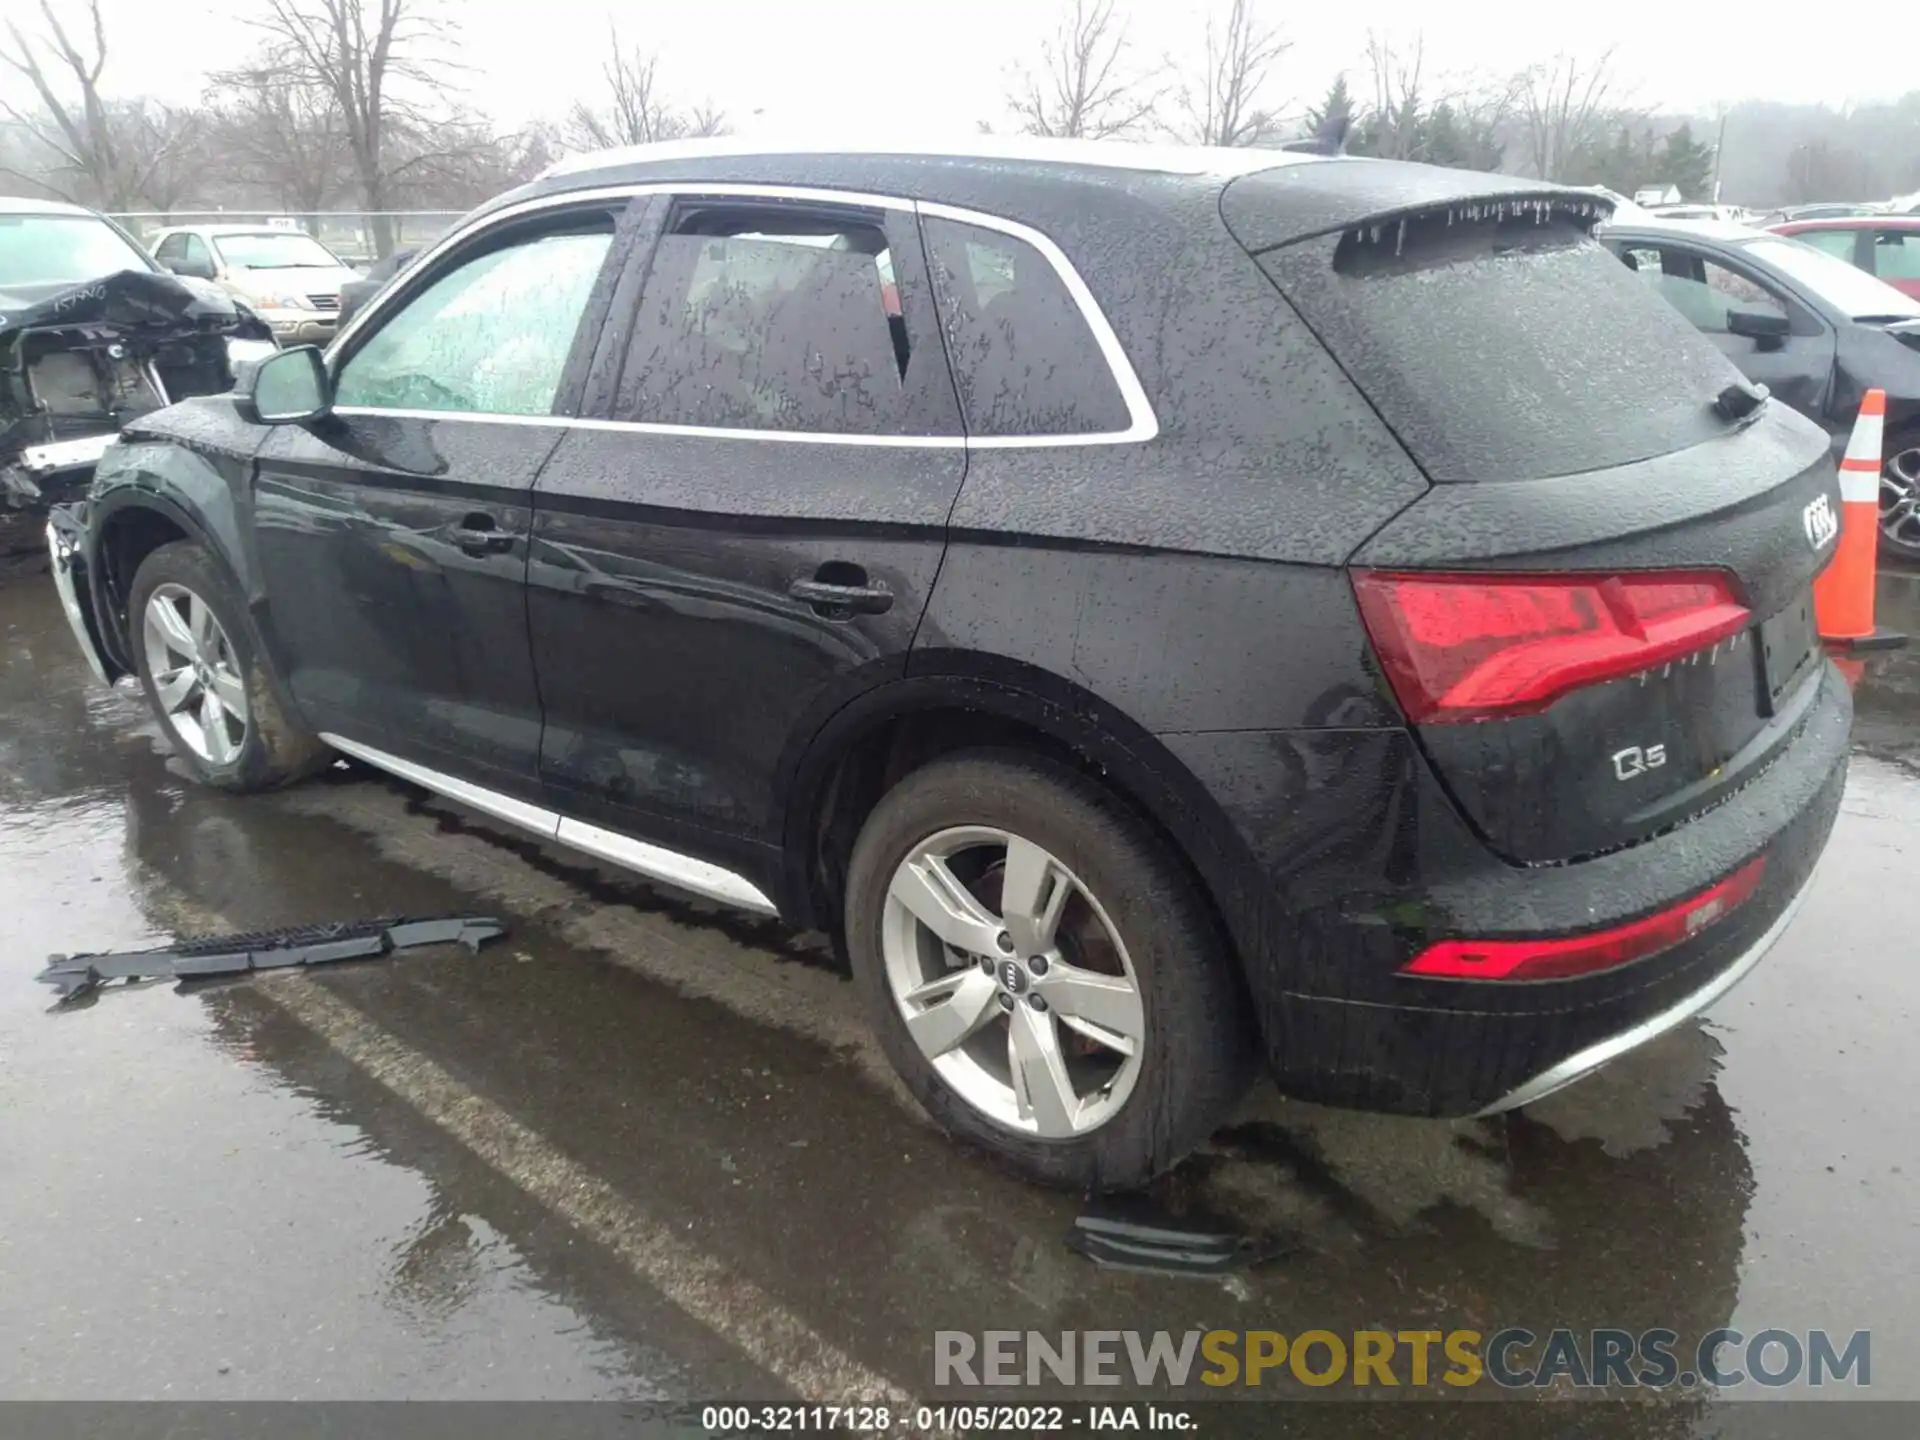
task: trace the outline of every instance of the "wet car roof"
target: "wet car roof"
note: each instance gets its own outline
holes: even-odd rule
[[[1224,178],[1281,165],[1309,163],[1326,158],[1306,153],[1266,149],[1137,144],[1126,142],[1044,137],[986,135],[949,142],[890,141],[877,145],[869,141],[780,143],[734,137],[662,142],[617,148],[569,157],[548,168],[539,178],[585,175],[637,166],[693,160],[746,157],[787,160],[805,157],[902,157],[989,162],[1023,161],[1092,170],[1117,170],[1176,175],[1210,175]]]
[[[97,213],[84,207],[61,201],[12,196],[0,196],[0,215],[30,214],[34,215],[100,218]]]

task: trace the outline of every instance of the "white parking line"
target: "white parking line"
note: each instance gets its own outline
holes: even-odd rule
[[[289,977],[284,982],[259,985],[255,992],[328,1042],[337,1052],[458,1141],[491,1168],[593,1240],[611,1249],[637,1276],[807,1400],[822,1403],[870,1402],[912,1406],[910,1394],[839,1349],[764,1291],[697,1250],[633,1206],[608,1183],[550,1145],[542,1137],[385,1032],[358,1010],[304,977]]]

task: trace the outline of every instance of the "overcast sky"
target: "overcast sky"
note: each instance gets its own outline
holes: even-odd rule
[[[1001,100],[1010,67],[1036,52],[1057,11],[1049,0],[525,0],[444,0],[462,20],[465,101],[510,123],[563,113],[575,99],[595,92],[610,14],[618,13],[622,36],[659,52],[661,78],[672,97],[717,102],[740,133],[935,137],[1006,120]],[[1294,44],[1276,72],[1275,94],[1293,111],[1317,98],[1342,68],[1359,93],[1368,87],[1364,50],[1369,26],[1406,42],[1424,31],[1429,71],[1509,73],[1561,51],[1596,55],[1612,46],[1618,72],[1638,104],[1705,112],[1717,101],[1754,97],[1828,103],[1891,97],[1920,86],[1920,9],[1899,0],[1848,21],[1849,11],[1787,8],[1772,25],[1754,8],[1712,4],[1421,3],[1411,0],[1316,4],[1267,0],[1268,14]],[[105,0],[114,87],[182,99],[197,97],[206,71],[242,60],[253,40],[244,24],[245,0]],[[1204,25],[1205,0],[1121,0],[1140,55],[1152,57],[1196,43]],[[84,24],[85,0],[53,0],[58,14]],[[0,0],[8,16],[34,21],[31,0]]]

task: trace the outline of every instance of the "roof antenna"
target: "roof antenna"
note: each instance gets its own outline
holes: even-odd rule
[[[1313,136],[1281,144],[1278,148],[1284,151],[1331,156],[1344,154],[1347,139],[1351,126],[1351,114],[1330,114],[1324,118]]]

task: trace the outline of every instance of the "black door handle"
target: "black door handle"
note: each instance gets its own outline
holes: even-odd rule
[[[464,516],[461,523],[451,529],[450,536],[459,549],[471,556],[508,552],[514,546],[513,534],[501,531],[494,517],[483,513],[474,513]]]
[[[818,613],[829,616],[854,614],[881,614],[892,608],[894,595],[879,585],[836,583],[814,579],[800,579],[789,586],[789,595],[810,604]]]

